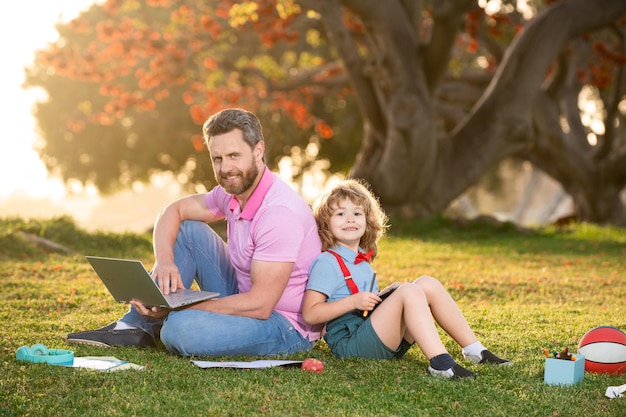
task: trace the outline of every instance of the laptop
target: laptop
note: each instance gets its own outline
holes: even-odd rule
[[[91,256],[86,256],[86,258],[114,298],[119,302],[128,303],[132,299],[137,299],[147,306],[159,306],[174,309],[218,297],[219,293],[215,292],[190,290],[182,288],[173,293],[164,295],[141,261]]]

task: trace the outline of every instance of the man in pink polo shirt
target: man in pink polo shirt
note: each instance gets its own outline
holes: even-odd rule
[[[189,288],[195,280],[202,290],[219,292],[221,297],[174,311],[156,307],[148,308],[134,301],[129,311],[118,321],[96,330],[70,334],[67,342],[103,346],[154,346],[156,333],[169,351],[186,356],[253,355],[283,355],[310,349],[319,337],[321,328],[308,326],[302,318],[301,308],[310,265],[322,248],[311,209],[290,186],[269,171],[264,162],[264,141],[260,124],[255,115],[242,109],[225,109],[208,119],[203,128],[218,186],[206,194],[188,196],[171,203],[159,215],[155,223],[154,238],[155,265],[151,274],[165,294],[183,287]],[[207,224],[223,219],[228,223],[228,246]]]

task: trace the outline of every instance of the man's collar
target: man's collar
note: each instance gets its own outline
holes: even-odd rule
[[[252,220],[260,207],[269,189],[273,183],[274,177],[269,168],[265,167],[263,174],[261,179],[245,204],[244,210],[241,213],[240,217],[247,220]],[[229,207],[231,211],[235,211],[239,207],[239,203],[235,195],[233,195]]]

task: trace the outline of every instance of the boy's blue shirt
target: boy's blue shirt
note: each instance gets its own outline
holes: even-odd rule
[[[313,262],[310,268],[307,289],[315,290],[327,296],[327,302],[335,301],[346,297],[352,294],[345,281],[345,279],[337,260],[331,253],[326,252],[322,252]],[[330,249],[340,255],[351,274],[353,280],[360,291],[370,291],[371,284],[374,277],[374,271],[371,265],[367,262],[354,263],[357,253],[340,244]],[[375,282],[372,292],[378,293],[378,282]]]

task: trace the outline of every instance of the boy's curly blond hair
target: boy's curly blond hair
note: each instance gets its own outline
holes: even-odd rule
[[[343,200],[348,199],[354,204],[362,206],[366,217],[366,230],[360,241],[359,246],[366,251],[373,250],[373,259],[377,253],[377,243],[384,234],[388,226],[388,219],[381,206],[378,200],[370,190],[369,186],[365,182],[354,179],[345,179],[328,190],[317,199],[313,206],[313,210],[318,228],[318,232],[322,242],[322,250],[324,251],[336,246],[337,242],[335,237],[331,233],[329,225],[333,211],[331,207],[336,206]]]

